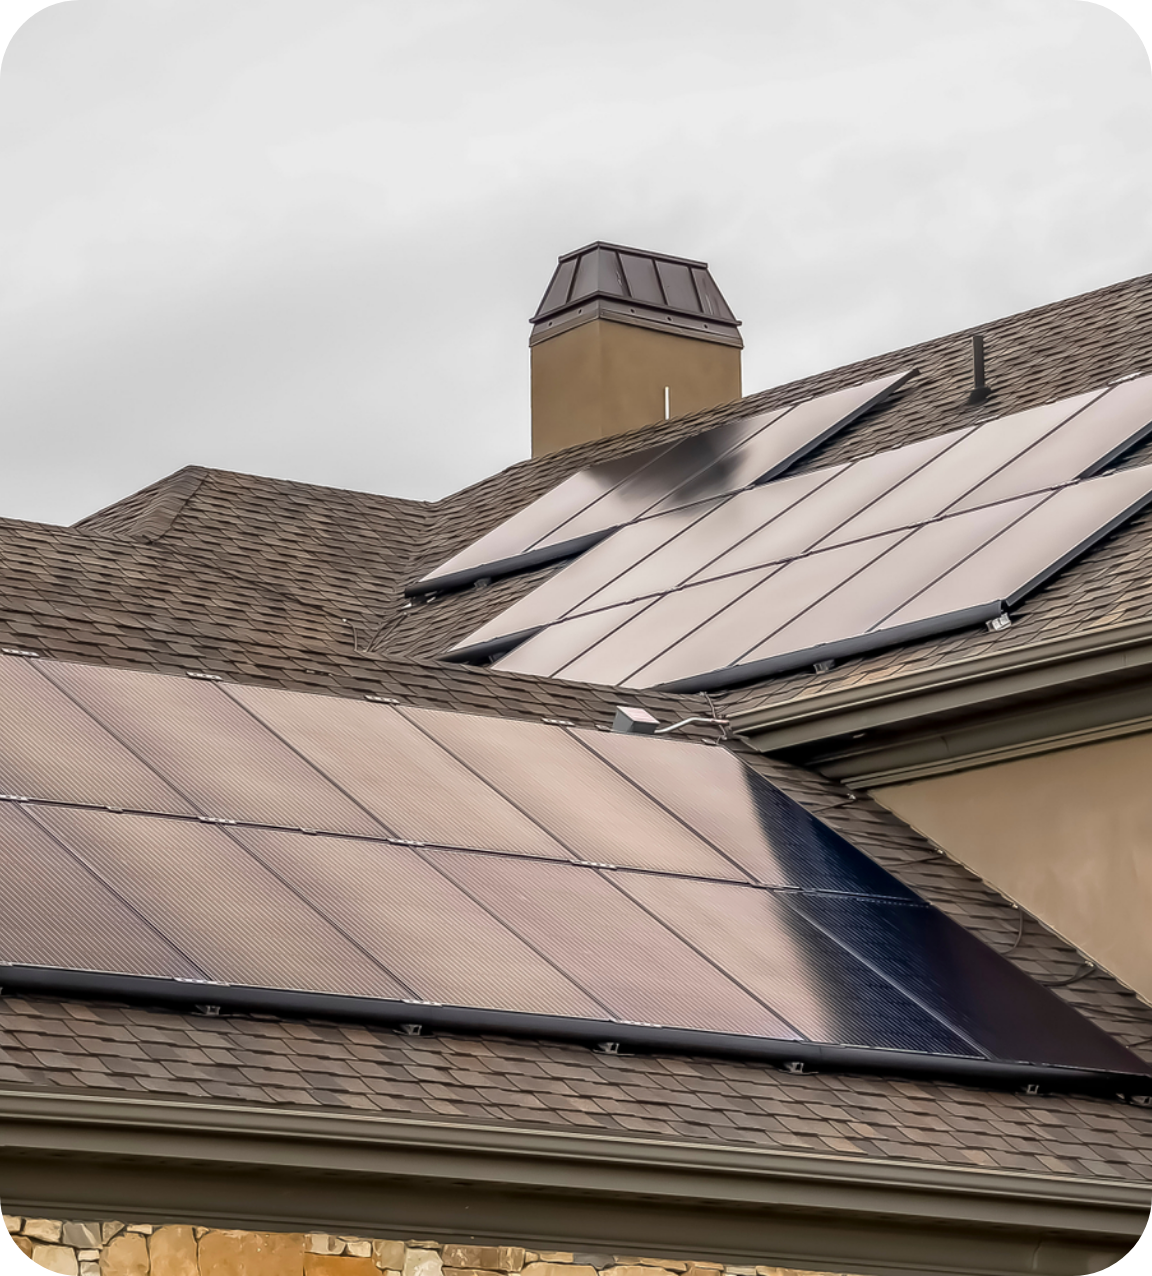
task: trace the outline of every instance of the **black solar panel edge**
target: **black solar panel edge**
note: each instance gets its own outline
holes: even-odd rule
[[[678,1029],[609,1020],[589,1020],[515,1012],[478,1010],[437,1004],[263,988],[219,983],[11,964],[0,966],[0,982],[7,989],[32,993],[94,997],[188,1008],[210,1005],[222,1011],[269,1013],[292,1017],[317,1017],[395,1025],[419,1024],[421,1028],[448,1032],[505,1034],[597,1045],[606,1041],[638,1051],[688,1053],[749,1059],[785,1067],[889,1074],[1008,1088],[1034,1084],[1046,1089],[1114,1097],[1152,1097],[1152,1065],[1138,1071],[1111,1071],[1032,1064],[1007,1064],[991,1060],[748,1037],[694,1029]]]

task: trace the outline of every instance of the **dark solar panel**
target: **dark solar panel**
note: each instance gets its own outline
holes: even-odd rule
[[[381,704],[233,684],[226,690],[359,804],[377,817],[382,827],[401,838],[432,843],[567,858],[567,852],[551,836],[394,709]],[[442,800],[445,793],[453,794],[450,803]]]
[[[642,564],[665,544],[708,513],[716,502],[704,502],[655,519],[648,519],[622,527],[608,540],[590,549],[454,647],[450,654],[458,659],[490,648],[503,637],[537,629],[563,616],[584,599],[613,584],[630,563]],[[629,592],[627,599],[638,596]]]
[[[409,587],[409,594],[457,587],[479,578],[537,566],[585,550],[613,529],[646,513],[732,492],[744,485],[772,478],[876,404],[912,374],[907,371],[821,397],[793,407],[734,419],[673,445],[661,445],[578,472]]]
[[[544,725],[425,710],[405,710],[415,722],[535,820],[550,831],[580,859],[718,877],[743,879],[744,874],[672,815],[565,733]],[[573,794],[596,795],[593,801],[573,801]]]
[[[810,1040],[829,1044],[928,1051],[945,1055],[981,1057],[978,1050],[867,965],[811,925],[773,892],[723,884],[620,872],[612,878],[619,887]]]
[[[792,894],[786,902],[932,1012],[951,1024],[993,1057],[1007,1061],[1042,1060],[1066,1066],[1103,1069],[1131,1067],[1131,1054],[1053,994],[938,910],[928,907],[822,896]]]
[[[236,984],[393,998],[410,995],[378,965],[220,829],[193,821],[65,808],[36,807],[35,818],[213,980]]]
[[[777,569],[766,568],[689,586],[665,594],[558,672],[568,680],[614,685],[630,685],[631,676],[649,663],[651,654],[682,641],[712,617],[720,624],[720,618]],[[635,685],[652,685],[645,681]]]
[[[1145,376],[1113,387],[977,487],[950,509],[960,510],[1015,495],[1022,490],[1036,490],[1058,485],[1097,472],[1146,435],[1152,420],[1152,376]]]
[[[0,962],[184,979],[204,978],[204,972],[196,967],[14,803],[0,801]]]
[[[756,881],[770,886],[799,887],[907,899],[916,898],[909,889],[819,819],[745,765],[728,750],[667,739],[655,740],[621,734],[577,731],[572,734],[671,810],[739,865]]]
[[[764,572],[770,573],[756,589],[744,592],[728,609],[715,612],[703,608],[697,618],[698,627],[655,659],[637,669],[625,680],[625,685],[652,686],[672,682],[708,669],[716,669],[741,660],[749,639],[781,629],[805,610],[813,607],[857,573],[892,549],[907,533],[896,532],[794,559],[777,569],[764,569],[724,578],[722,582],[753,581]],[[719,585],[721,580],[679,591],[687,595]]]
[[[834,539],[842,540],[921,522],[938,516],[966,494],[1100,395],[1099,390],[1071,399],[1038,407],[979,426],[933,461],[885,496],[837,529]],[[1015,496],[1043,485],[1026,481],[1009,495]]]
[[[4,727],[0,734],[0,792],[66,801],[178,813],[195,813],[192,806],[40,673],[41,663],[18,658],[0,656],[0,700]],[[52,661],[52,670],[62,668]]]
[[[411,849],[378,842],[249,829],[235,830],[235,837],[422,999],[451,1005],[592,1018],[602,1018],[605,1010],[508,928]]]
[[[1004,502],[926,524],[909,533],[895,533],[902,539],[832,591],[741,658],[752,661],[794,652],[809,652],[822,645],[868,633],[909,599],[949,571],[1043,501],[1042,493]],[[813,554],[800,562],[816,563],[822,555]],[[862,548],[872,541],[856,542]]]
[[[609,1009],[614,1017],[627,1021],[796,1040],[797,1033],[594,870],[546,862],[434,851],[427,856]]]
[[[1152,497],[1152,465],[1115,473],[1061,489],[882,622],[887,628],[989,602],[1013,604]]]
[[[651,604],[652,600],[642,600],[560,621],[544,629],[495,662],[495,667],[503,672],[516,672],[552,676],[561,668],[571,665],[579,656]]]
[[[195,805],[202,814],[247,821],[377,835],[384,832],[380,825],[212,683],[169,676],[155,676],[142,683],[138,674],[123,670],[54,662],[44,671]]]
[[[386,839],[217,824],[210,817],[119,814],[95,806],[0,803],[0,963],[362,997],[385,1002],[419,1002],[601,1022],[612,1019],[757,1038],[956,1055],[978,1049],[998,1059],[1141,1072],[1144,1065],[971,936],[937,913],[815,817],[721,748],[461,715],[268,690],[191,684],[159,675],[53,665],[53,673],[116,717],[116,729],[151,746],[158,719],[245,771],[242,755],[249,748],[261,799],[270,797],[261,738],[311,760],[347,792],[415,841],[458,839],[464,849],[390,844]],[[0,678],[0,713],[7,722],[40,702],[25,698],[34,670],[22,665],[25,677]],[[218,784],[216,764],[196,770],[164,742],[196,787]],[[68,738],[73,722],[47,714],[41,736]],[[215,707],[210,727],[201,731],[199,695]],[[1131,470],[1102,482],[1134,483]],[[1116,485],[1112,506],[1133,492]],[[61,750],[61,769],[78,759]]]

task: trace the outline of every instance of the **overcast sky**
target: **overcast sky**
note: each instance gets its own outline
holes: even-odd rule
[[[746,391],[1152,270],[1152,76],[1143,46],[1118,16],[1080,0],[521,0],[71,0],[37,14],[8,46],[0,73],[0,515],[67,523],[189,462],[415,497],[438,497],[528,454],[528,322],[559,254],[598,238],[705,259],[744,327]]]

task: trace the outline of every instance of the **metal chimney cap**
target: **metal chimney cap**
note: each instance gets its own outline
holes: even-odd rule
[[[596,318],[682,332],[724,344],[743,346],[737,330],[739,324],[708,270],[708,263],[599,241],[560,257],[555,271],[534,317],[531,344]]]

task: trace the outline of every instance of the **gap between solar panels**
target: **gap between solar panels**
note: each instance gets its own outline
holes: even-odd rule
[[[687,691],[711,690],[983,623],[1002,628],[1007,611],[1152,499],[1152,465],[1102,475],[1105,469],[1152,430],[1152,377],[1144,376],[818,471],[766,480],[724,495],[713,490],[690,502],[649,490],[647,508],[444,654],[448,660],[492,662],[501,670],[607,685]],[[856,391],[858,402],[876,402],[878,382]],[[762,427],[760,438],[788,420],[786,414]]]
[[[1152,1092],[1148,1066],[723,748],[97,667],[0,658],[0,791],[29,799],[0,802],[0,983],[13,987],[359,1017],[472,1031],[494,1030],[668,1049],[714,1050],[770,1060],[1126,1092]]]

